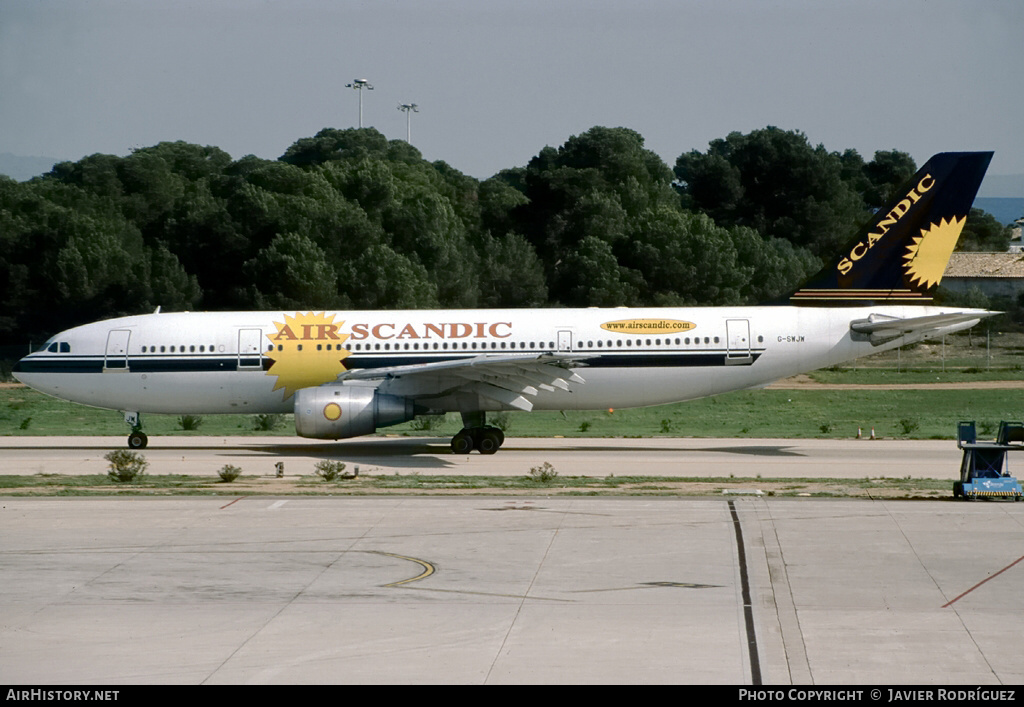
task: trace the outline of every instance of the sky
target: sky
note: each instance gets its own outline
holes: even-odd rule
[[[0,0],[0,153],[74,160],[96,152],[124,155],[134,149],[176,140],[220,147],[237,159],[249,153],[274,160],[295,141],[327,127],[347,128],[359,125],[359,92],[344,87],[355,79],[367,78],[375,90],[362,92],[364,122],[393,139],[406,139],[406,116],[397,105],[416,102],[420,111],[411,115],[412,142],[428,160],[441,160],[481,180],[505,168],[523,166],[545,146],[556,146],[596,125],[632,128],[671,167],[682,152],[706,150],[711,140],[772,125],[805,133],[810,141],[834,152],[854,148],[869,160],[876,150],[903,149],[920,164],[937,151],[995,150],[990,175],[1024,174],[1024,0],[284,0]]]

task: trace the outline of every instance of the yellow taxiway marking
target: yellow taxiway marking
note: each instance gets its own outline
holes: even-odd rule
[[[387,587],[391,587],[404,585],[424,579],[432,575],[435,571],[435,567],[427,561],[411,557],[380,551],[371,551],[375,554],[392,557],[413,562],[421,566],[424,571],[420,574],[414,577],[383,585]]]
[[[421,559],[380,551],[366,551],[371,553],[410,561],[420,565],[423,569],[422,573],[414,577],[383,585],[385,587],[396,587],[408,585],[419,580],[425,579],[435,573],[436,569],[430,562]],[[425,587],[409,587],[404,588],[426,591],[503,597],[521,599],[533,599],[545,601],[571,601],[571,600],[524,596],[512,594],[495,593],[466,590],[445,589]]]

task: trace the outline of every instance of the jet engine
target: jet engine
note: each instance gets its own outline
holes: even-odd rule
[[[349,386],[343,384],[306,388],[296,391],[294,407],[296,433],[303,437],[321,439],[339,439],[371,434],[378,428],[401,423],[414,419],[414,405],[411,399],[378,393],[374,387]]]

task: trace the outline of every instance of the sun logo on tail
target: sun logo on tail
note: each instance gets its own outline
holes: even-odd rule
[[[937,224],[932,223],[928,229],[921,229],[921,235],[913,239],[904,258],[904,266],[912,282],[916,282],[926,289],[938,284],[941,280],[964,225],[966,217],[943,219]]]
[[[323,384],[336,379],[339,374],[346,370],[342,360],[351,354],[343,345],[350,335],[337,332],[344,322],[334,323],[335,315],[306,313],[297,313],[293,316],[285,315],[285,323],[274,322],[278,332],[268,337],[274,345],[266,354],[273,362],[266,374],[278,377],[273,390],[284,388],[284,399],[288,399],[299,389]]]

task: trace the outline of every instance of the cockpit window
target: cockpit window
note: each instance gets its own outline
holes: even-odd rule
[[[59,346],[61,353],[70,353],[71,351],[70,344],[67,342],[60,342]]]
[[[47,351],[51,353],[57,353],[58,351],[58,345],[56,341],[48,346]]]

